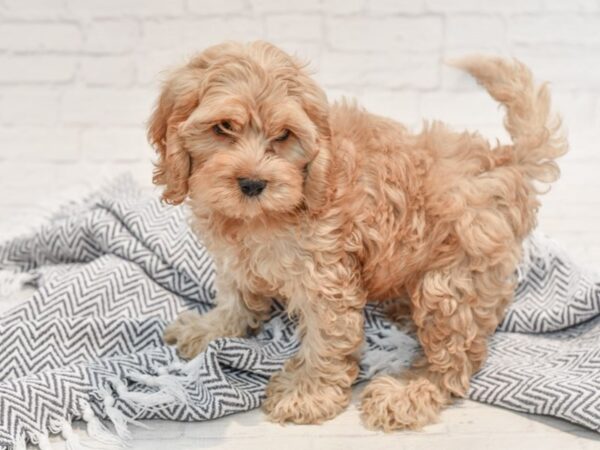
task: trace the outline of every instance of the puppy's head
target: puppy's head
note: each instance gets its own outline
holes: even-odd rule
[[[191,201],[232,218],[248,220],[261,216],[291,213],[303,207],[318,209],[326,199],[329,154],[328,150],[329,136],[328,107],[325,94],[304,71],[302,65],[284,52],[265,42],[246,44],[228,43],[211,47],[174,72],[166,82],[149,125],[149,139],[159,155],[153,178],[154,183],[165,186],[163,200],[176,205],[189,196]]]

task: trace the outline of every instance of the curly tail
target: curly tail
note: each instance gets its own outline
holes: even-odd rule
[[[486,89],[493,98],[505,106],[506,112],[504,124],[513,141],[514,161],[527,178],[546,183],[555,181],[560,173],[558,166],[554,160],[567,152],[568,148],[566,137],[562,130],[560,117],[551,112],[551,101],[547,83],[535,86],[531,72],[527,66],[515,59],[505,59],[497,57],[471,56],[448,62],[453,66],[468,72]]]

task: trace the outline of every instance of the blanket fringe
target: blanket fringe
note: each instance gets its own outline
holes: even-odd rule
[[[119,398],[129,401],[134,404],[143,411],[152,410],[160,410],[174,404],[181,405],[188,405],[190,401],[187,388],[199,379],[201,370],[205,364],[204,358],[196,357],[189,361],[181,361],[175,360],[168,365],[155,368],[156,375],[144,374],[133,372],[126,374],[128,380],[157,389],[153,392],[130,392],[121,380],[115,380],[115,385]],[[263,332],[270,332],[274,341],[283,339],[285,324],[281,318],[276,318],[266,323]],[[209,347],[218,344],[210,343]]]
[[[416,340],[394,326],[387,330],[383,330],[377,335],[371,337],[375,344],[379,349],[373,349],[365,353],[367,347],[366,342],[364,345],[361,365],[365,372],[365,377],[370,378],[378,373],[399,373],[401,370],[409,367],[419,349],[419,345]]]
[[[151,387],[156,387],[158,390],[152,393],[140,393],[128,391],[120,398],[125,398],[141,406],[148,404],[160,404],[169,403],[175,401],[179,403],[187,404],[189,400],[185,385],[178,377],[168,374],[161,374],[156,376],[145,374],[133,373],[128,375],[129,380]]]
[[[151,410],[155,411],[160,410],[174,404],[181,405],[189,405],[190,399],[186,389],[199,377],[200,366],[203,362],[196,358],[190,361],[184,362],[174,361],[169,365],[156,368],[157,375],[134,373],[128,373],[126,376],[129,381],[157,389],[153,392],[138,392],[130,391],[122,380],[118,379],[111,380],[111,384],[115,389],[119,398],[129,402],[139,408],[139,412]],[[127,422],[132,422],[139,426],[144,425],[127,418]],[[122,419],[115,417],[117,421]]]
[[[82,418],[87,424],[87,430],[88,436],[98,442],[106,445],[110,445],[114,447],[123,447],[124,443],[120,438],[112,433],[106,428],[95,414],[87,401],[81,400]]]
[[[60,429],[61,435],[65,441],[66,450],[82,450],[82,447],[78,437],[73,430],[73,429],[69,420],[65,419],[61,425]]]
[[[84,450],[77,435],[73,429],[69,419],[65,418],[64,419],[54,420],[50,419],[47,429],[41,432],[37,431],[33,432],[24,430],[17,436],[11,448],[14,450],[27,450],[28,446],[28,441],[38,446],[40,450],[51,450],[54,448],[50,440],[50,435],[59,435],[64,439],[66,450]],[[92,413],[91,411],[86,414]],[[103,443],[109,443],[107,441]]]
[[[122,445],[130,441],[132,437],[128,427],[129,424],[150,430],[150,427],[134,419],[128,417],[115,407],[115,399],[111,393],[106,388],[102,388],[98,391],[102,398],[104,410],[108,418],[112,423],[115,428],[115,432],[120,439]],[[126,399],[134,397],[125,384],[121,379],[117,377],[107,379],[107,383],[114,388],[117,394],[120,399]]]
[[[45,433],[41,433],[37,435],[37,444],[40,450],[52,450],[52,446],[49,440],[49,437],[47,432]]]
[[[131,435],[128,429],[127,424],[127,419],[118,409],[114,407],[115,399],[106,391],[102,393],[103,397],[104,411],[115,428],[115,431],[117,435],[123,442],[127,442],[131,439]]]
[[[16,439],[15,444],[14,442],[13,450],[27,450],[27,445],[26,438],[24,434],[20,434]]]

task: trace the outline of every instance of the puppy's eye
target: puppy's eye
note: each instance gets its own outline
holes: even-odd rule
[[[233,130],[231,123],[227,121],[222,121],[212,127],[214,133],[220,136],[226,136],[230,134]]]
[[[280,142],[286,141],[289,137],[290,135],[290,131],[287,129],[285,129],[281,134],[274,139],[275,141]]]

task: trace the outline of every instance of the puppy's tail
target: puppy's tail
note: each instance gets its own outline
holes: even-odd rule
[[[464,70],[473,76],[489,93],[493,98],[505,106],[506,112],[504,124],[513,141],[513,160],[525,176],[531,180],[549,183],[556,180],[561,172],[554,160],[567,152],[568,146],[566,138],[561,128],[561,118],[551,112],[551,101],[547,84],[535,85],[531,71],[522,63],[514,59],[505,59],[497,57],[473,56],[451,61],[448,64]]]

